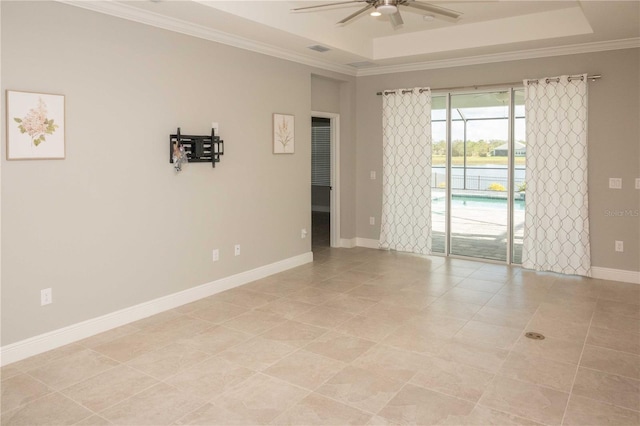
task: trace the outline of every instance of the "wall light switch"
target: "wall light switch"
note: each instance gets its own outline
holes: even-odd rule
[[[623,241],[615,241],[615,251],[618,252],[623,252],[624,250]]]
[[[635,178],[635,189],[640,189],[640,178]]]
[[[49,288],[41,290],[41,306],[47,305],[52,303],[52,288]]]
[[[609,178],[609,188],[612,189],[622,189],[622,179],[620,178]]]
[[[370,225],[375,225],[375,217],[370,217],[369,220]]]
[[[236,244],[234,247],[234,254],[235,256],[239,256],[241,251],[241,248],[239,244]]]
[[[371,171],[370,174],[370,178],[371,180],[375,180],[376,178],[376,171]]]
[[[212,252],[212,261],[215,262],[219,260],[219,251],[218,249],[214,249]]]

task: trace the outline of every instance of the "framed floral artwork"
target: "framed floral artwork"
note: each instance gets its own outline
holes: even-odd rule
[[[274,113],[273,116],[273,154],[293,154],[295,150],[295,124],[293,115]]]
[[[65,159],[65,97],[61,95],[15,91],[7,90],[6,94],[7,160],[47,159]]]

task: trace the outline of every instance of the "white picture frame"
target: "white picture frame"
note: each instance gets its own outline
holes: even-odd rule
[[[65,149],[65,99],[63,95],[6,90],[6,109],[7,145],[6,154],[7,160],[31,160],[64,159],[66,154]]]
[[[287,114],[273,113],[273,154],[295,154],[295,116]]]

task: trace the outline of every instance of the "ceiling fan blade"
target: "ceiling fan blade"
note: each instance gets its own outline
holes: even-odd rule
[[[400,14],[399,10],[395,13],[390,15],[390,21],[394,29],[395,29],[404,24],[403,20]]]
[[[365,1],[366,0],[353,0],[349,1],[337,2],[331,3],[327,3],[319,5],[310,6],[291,9],[291,11],[299,11],[303,10],[319,8],[346,4],[355,3],[361,3]]]
[[[409,1],[405,3],[404,2],[404,6],[410,7],[424,11],[434,14],[437,18],[446,20],[454,22],[458,20],[461,14],[455,11],[448,9],[428,4],[415,1]]]
[[[372,4],[368,4],[365,7],[350,15],[342,20],[337,23],[339,24],[344,24],[355,18],[361,14],[374,7]]]

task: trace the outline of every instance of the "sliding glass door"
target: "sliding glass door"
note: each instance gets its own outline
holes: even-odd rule
[[[438,94],[433,96],[432,107],[433,174],[432,179],[433,209],[432,213],[433,231],[433,251],[438,253],[516,263],[521,262],[522,233],[524,218],[524,193],[526,186],[524,175],[524,161],[525,155],[523,90],[499,90],[501,91]]]
[[[448,178],[447,155],[447,97],[432,95],[432,182],[432,252],[446,255],[447,223],[448,219],[447,212],[447,187]]]
[[[513,107],[513,112],[514,142],[512,151],[513,161],[513,195],[512,206],[513,218],[512,225],[513,233],[512,254],[511,263],[518,264],[522,264],[522,254],[525,214],[526,184],[526,172],[525,168],[526,152],[525,110],[524,101],[524,89],[514,90]]]

